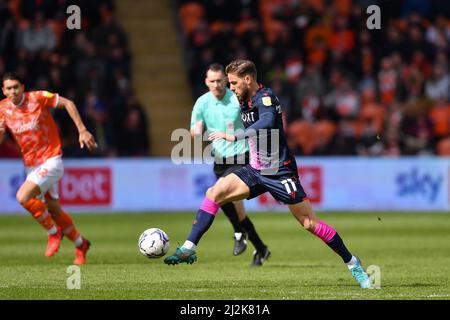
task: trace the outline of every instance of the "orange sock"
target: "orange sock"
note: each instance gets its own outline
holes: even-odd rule
[[[75,227],[72,219],[67,213],[62,210],[61,211],[58,217],[54,219],[57,225],[61,227],[63,231],[63,232],[71,241],[75,242],[80,241],[81,237],[80,238],[80,234],[78,231]]]
[[[55,224],[51,217],[46,210],[46,206],[45,203],[38,199],[34,198],[26,202],[23,206],[25,209],[29,211],[39,224],[40,224],[48,231],[53,228]]]

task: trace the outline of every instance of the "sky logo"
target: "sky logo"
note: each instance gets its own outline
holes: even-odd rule
[[[396,178],[398,189],[398,195],[401,197],[405,197],[414,195],[418,195],[427,199],[431,203],[435,202],[441,188],[443,181],[443,176],[439,174],[434,176],[430,173],[425,172],[421,172],[417,167],[413,167],[409,172],[404,172],[399,174]]]

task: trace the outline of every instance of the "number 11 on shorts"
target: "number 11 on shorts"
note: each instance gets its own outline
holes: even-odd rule
[[[284,186],[285,187],[288,194],[291,194],[291,192],[296,192],[297,190],[297,188],[295,184],[292,180],[291,178],[283,180],[280,181]],[[292,186],[292,191],[291,189]]]

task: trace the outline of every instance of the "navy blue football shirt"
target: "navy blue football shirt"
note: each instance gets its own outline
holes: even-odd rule
[[[260,85],[259,89],[250,101],[246,102],[241,102],[241,115],[245,130],[235,133],[237,139],[247,138],[250,151],[250,165],[257,170],[261,170],[271,168],[279,168],[284,165],[286,165],[295,160],[287,144],[283,126],[281,106],[278,99],[271,89]]]

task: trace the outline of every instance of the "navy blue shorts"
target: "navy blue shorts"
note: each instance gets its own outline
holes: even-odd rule
[[[294,204],[302,202],[307,196],[300,182],[298,175],[297,167],[295,162],[291,162],[289,165],[280,167],[277,173],[272,175],[263,175],[259,170],[252,168],[249,164],[233,172],[235,174],[250,188],[250,196],[246,199],[252,199],[268,191],[280,204]]]

